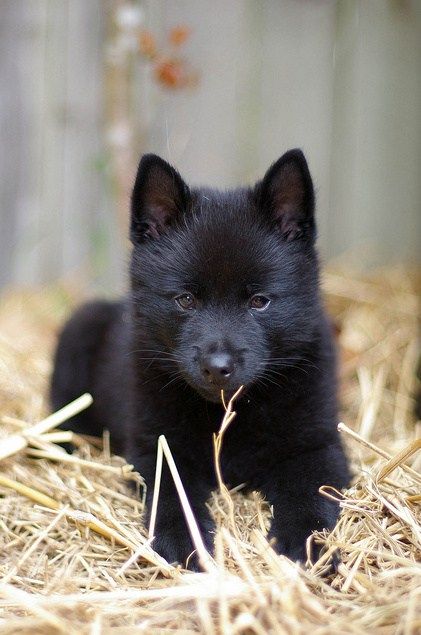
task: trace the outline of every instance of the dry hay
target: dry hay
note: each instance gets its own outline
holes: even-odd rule
[[[55,329],[70,304],[63,291],[10,295],[4,299],[0,313],[0,438],[0,453],[14,434],[32,445],[0,461],[0,594],[0,633],[173,633],[355,633],[402,633],[408,635],[421,631],[421,550],[419,450],[420,424],[414,421],[414,396],[416,392],[418,277],[398,268],[364,277],[335,270],[325,275],[326,298],[340,330],[343,429],[356,474],[353,486],[343,494],[327,491],[341,500],[342,514],[332,534],[314,536],[326,543],[327,551],[318,563],[309,564],[305,570],[275,554],[265,539],[270,511],[256,494],[245,498],[239,492],[215,494],[211,503],[219,528],[216,538],[216,566],[205,573],[193,574],[169,567],[154,555],[139,520],[142,509],[142,482],[119,457],[110,456],[106,441],[102,451],[83,441],[74,459],[65,461],[54,446],[56,432],[26,432],[46,415],[45,393]],[[342,561],[336,574],[322,577],[327,556],[339,547]],[[135,496],[127,484],[130,479],[137,484],[140,496]],[[29,488],[17,493],[18,483]],[[37,454],[48,458],[31,458],[28,453]]]

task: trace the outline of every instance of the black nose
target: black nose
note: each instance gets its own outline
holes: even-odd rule
[[[219,352],[206,355],[202,359],[201,366],[201,370],[204,377],[209,383],[217,385],[221,387],[225,385],[232,374],[234,370],[234,360],[230,354],[222,352]]]

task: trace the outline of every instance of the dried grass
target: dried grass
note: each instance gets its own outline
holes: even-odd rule
[[[102,450],[82,440],[74,459],[69,461],[54,443],[66,439],[46,427],[31,428],[46,416],[45,391],[56,327],[70,304],[61,291],[6,296],[0,311],[0,447],[3,457],[0,462],[0,633],[68,634],[101,633],[257,633],[399,633],[410,635],[421,632],[421,602],[420,423],[413,420],[418,349],[418,295],[420,281],[414,273],[395,268],[366,277],[337,269],[324,275],[328,305],[340,328],[343,435],[349,449],[356,475],[353,486],[343,494],[325,488],[325,493],[341,500],[342,513],[334,531],[313,536],[328,547],[321,559],[303,569],[275,554],[265,537],[270,516],[270,509],[256,494],[245,497],[239,492],[215,492],[210,503],[218,525],[214,568],[196,575],[171,567],[154,553],[141,522],[143,482],[120,457],[111,456],[106,441]],[[323,577],[329,555],[339,548],[342,561],[336,574]],[[127,482],[134,479],[140,494],[135,496]]]

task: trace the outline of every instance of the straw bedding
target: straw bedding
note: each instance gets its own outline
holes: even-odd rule
[[[5,296],[0,312],[0,451],[10,455],[0,459],[0,633],[68,633],[258,633],[399,633],[410,635],[421,631],[421,479],[420,424],[413,415],[417,389],[417,295],[420,281],[414,273],[396,268],[365,276],[338,269],[326,273],[324,281],[328,306],[338,326],[341,355],[341,430],[352,460],[355,476],[352,487],[343,494],[326,489],[325,493],[341,500],[342,514],[332,533],[313,536],[327,546],[319,563],[308,563],[305,569],[275,554],[265,537],[271,510],[257,495],[242,496],[241,492],[216,492],[210,502],[218,524],[215,563],[206,573],[192,574],[169,566],[154,554],[141,523],[143,483],[120,458],[110,455],[106,437],[102,449],[83,439],[75,456],[67,461],[53,443],[61,438],[56,431],[27,431],[48,414],[45,396],[56,329],[72,303],[62,289],[37,294],[17,293]],[[339,548],[342,560],[336,572],[325,575],[327,560]],[[140,495],[136,496],[128,481],[134,481]],[[229,425],[242,425],[236,418]]]

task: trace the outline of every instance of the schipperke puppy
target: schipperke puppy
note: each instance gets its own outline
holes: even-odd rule
[[[245,482],[248,489],[259,490],[274,508],[270,537],[276,538],[276,548],[294,560],[306,560],[306,540],[312,531],[334,526],[338,513],[337,505],[319,494],[319,486],[326,484],[342,489],[348,482],[347,464],[337,431],[335,353],[330,324],[321,303],[314,214],[315,198],[311,176],[303,153],[296,149],[284,154],[255,186],[226,191],[188,187],[174,168],[158,156],[146,155],[140,161],[131,201],[131,239],[133,246],[130,268],[131,289],[127,299],[120,302],[93,302],[82,307],[67,323],[59,340],[52,382],[52,404],[55,410],[87,390],[94,396],[94,405],[66,426],[77,432],[100,436],[104,427],[110,431],[113,448],[127,458],[143,476],[147,485],[147,509],[152,499],[158,436],[166,435],[208,550],[212,551],[214,524],[205,503],[215,485],[212,435],[219,427],[224,413],[220,397],[222,388],[228,399],[239,386],[245,386],[235,406],[237,417],[225,435],[221,461],[224,481],[232,486]],[[169,561],[183,563],[194,550],[170,474],[163,472],[154,548]]]

